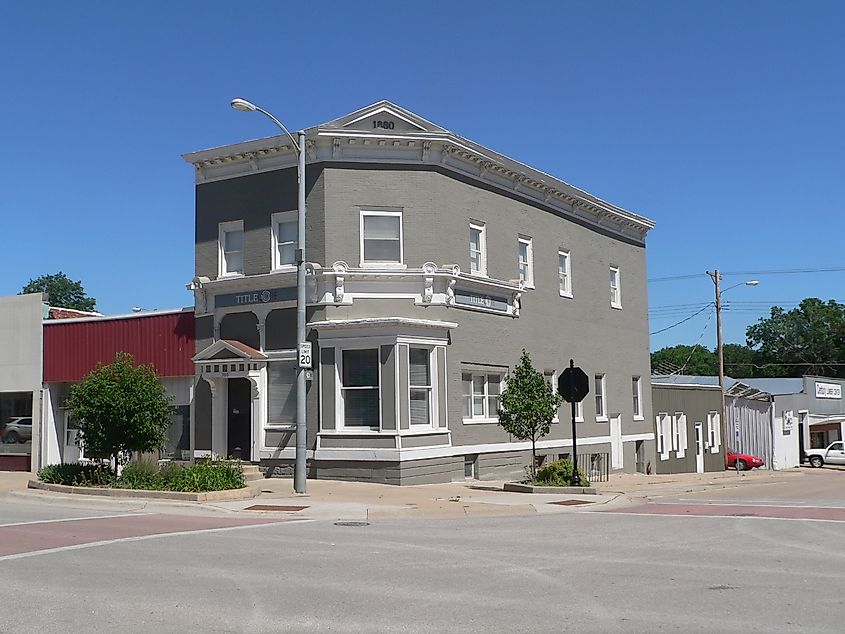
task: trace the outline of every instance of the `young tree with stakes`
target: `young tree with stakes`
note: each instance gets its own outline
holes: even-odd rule
[[[520,440],[530,440],[532,444],[532,461],[531,468],[532,480],[536,475],[536,441],[549,433],[551,424],[562,402],[562,398],[541,373],[533,367],[528,353],[523,349],[519,364],[507,377],[506,386],[501,395],[501,407],[498,411],[499,423],[506,432]]]
[[[72,386],[67,402],[69,410],[78,423],[78,442],[88,456],[95,458],[109,458],[116,468],[124,455],[133,452],[150,452],[161,448],[164,444],[171,417],[177,412],[170,404],[172,397],[167,395],[152,365],[135,365],[133,357],[126,353],[118,353],[113,363],[106,365],[101,364],[80,383]]]

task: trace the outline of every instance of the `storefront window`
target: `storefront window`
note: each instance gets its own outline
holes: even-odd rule
[[[33,425],[32,410],[33,399],[31,392],[9,392],[0,394],[0,441],[0,454],[31,454]]]

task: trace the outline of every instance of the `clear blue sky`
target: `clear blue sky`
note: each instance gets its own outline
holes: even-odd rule
[[[125,3],[0,3],[1,116],[0,209],[3,222],[1,294],[15,294],[32,277],[61,270],[82,283],[104,313],[124,313],[133,307],[164,308],[192,304],[184,285],[193,277],[193,172],[180,153],[275,134],[268,121],[230,110],[229,99],[239,95],[269,108],[294,129],[323,122],[385,97],[450,129],[657,221],[648,241],[649,278],[703,273],[696,279],[649,283],[653,331],[671,325],[695,311],[695,306],[667,310],[658,307],[711,302],[714,287],[703,271],[717,267],[727,272],[843,267],[845,93],[845,4],[838,2],[419,2],[364,2],[239,3],[206,1]],[[823,274],[755,275],[761,286],[731,290],[724,299],[758,303],[732,306],[725,314],[726,341],[744,341],[744,329],[773,303],[794,303],[806,296],[843,299],[843,271]],[[714,328],[707,311],[652,339],[652,349],[677,343],[714,343]],[[726,285],[746,279],[732,275]]]

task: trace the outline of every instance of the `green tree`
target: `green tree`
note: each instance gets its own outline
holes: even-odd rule
[[[111,364],[105,365],[101,364],[80,383],[73,386],[66,404],[79,426],[78,441],[86,454],[94,458],[110,458],[116,466],[126,452],[149,452],[161,448],[164,444],[171,417],[177,412],[151,365],[135,365],[133,357],[126,353],[118,353]]]
[[[784,376],[800,376],[804,374],[814,374],[845,378],[845,367],[833,364],[845,362],[845,306],[831,299],[826,303],[816,298],[806,298],[794,309],[787,311],[779,307],[772,307],[769,318],[763,318],[746,329],[747,344],[759,353],[761,362],[769,364],[766,374]]]
[[[762,375],[760,370],[757,366],[761,364],[760,354],[756,351],[749,347],[741,344],[727,344],[723,345],[725,373],[734,378],[754,378]]]
[[[677,345],[657,350],[651,354],[651,364],[652,372],[656,374],[670,374],[675,373],[700,376],[715,376],[718,372],[718,363],[716,354],[704,347],[700,346]]]
[[[23,288],[20,294],[44,292],[49,293],[49,301],[51,306],[86,311],[93,311],[96,306],[96,299],[87,296],[80,281],[72,281],[61,271],[53,275],[44,275],[29,281]]]
[[[506,432],[520,440],[532,440],[532,462],[531,467],[532,479],[536,474],[536,441],[549,433],[552,420],[562,402],[562,398],[541,373],[534,368],[527,352],[523,349],[519,363],[512,373],[508,374],[505,388],[501,395],[501,406],[498,411],[499,423]]]

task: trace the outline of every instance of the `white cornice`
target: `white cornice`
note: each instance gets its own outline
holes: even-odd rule
[[[642,240],[655,223],[650,219],[615,205],[552,176],[439,127],[389,102],[382,101],[339,119],[307,130],[307,163],[329,162],[372,163],[436,166],[460,173],[464,176],[536,204],[552,208],[562,215],[635,240]],[[287,136],[276,136],[185,154],[183,158],[196,167],[196,183],[205,183],[296,166],[296,154]],[[346,127],[371,115],[388,112],[420,129],[411,131],[360,130]]]

